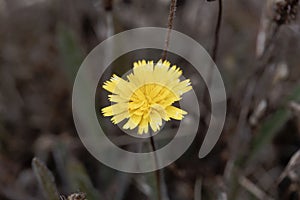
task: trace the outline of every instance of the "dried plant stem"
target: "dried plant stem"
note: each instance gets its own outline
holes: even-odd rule
[[[254,101],[254,97],[256,90],[262,88],[258,88],[258,84],[259,84],[263,76],[260,74],[264,74],[267,70],[270,62],[271,62],[273,54],[274,54],[273,49],[274,44],[279,31],[280,26],[276,24],[272,30],[269,40],[267,41],[264,49],[261,55],[257,60],[255,69],[251,73],[246,79],[247,81],[244,87],[246,92],[243,96],[241,107],[242,108],[240,112],[231,150],[232,154],[230,159],[230,163],[235,163],[234,166],[227,165],[225,170],[226,176],[227,181],[232,182],[236,175],[233,169],[237,166],[242,168],[247,165],[249,158],[245,158],[244,154],[245,150],[241,151],[241,147],[246,144],[250,143],[251,137],[247,138],[247,142],[241,138],[245,137],[245,130],[250,130],[250,126],[247,122],[247,117],[250,111],[251,105],[250,101]],[[232,191],[232,198],[235,198],[236,194],[236,191]]]
[[[162,56],[162,60],[166,60],[167,56],[167,52],[169,47],[170,38],[171,34],[171,30],[173,29],[173,24],[175,16],[176,10],[177,0],[171,0],[169,15],[168,20],[168,31],[166,37],[164,50]]]
[[[260,67],[266,65],[269,61],[270,55],[269,55],[272,50],[272,46],[273,46],[275,42],[277,37],[276,37],[279,31],[280,27],[280,26],[276,24],[275,27],[274,27],[269,39],[266,43],[265,48],[262,54],[258,59],[258,61],[260,61],[259,65],[257,66]]]
[[[114,33],[114,29],[113,16],[113,12],[112,14],[114,3],[113,5],[113,0],[102,0],[103,2],[104,9],[106,12],[106,26],[107,30],[106,33],[107,33],[106,37],[111,37]]]
[[[162,200],[161,182],[161,172],[159,169],[155,171],[155,175],[157,186],[157,188],[158,200]],[[156,148],[154,139],[152,133],[151,129],[150,132],[150,142],[152,150],[154,154],[154,159],[156,160],[154,160],[156,167],[157,169],[159,165],[158,162],[159,162],[158,159],[156,152]]]
[[[252,182],[250,180],[243,176],[242,175],[239,179],[239,183],[248,191],[256,197],[257,199],[262,200],[272,200],[274,199],[267,194],[265,192]]]
[[[220,33],[222,22],[223,7],[223,3],[222,0],[218,0],[218,14],[216,28],[215,26],[214,39],[212,49],[212,54],[211,52],[212,59],[215,63],[216,62],[218,50],[219,44]],[[208,73],[207,86],[208,90],[210,88],[212,79],[214,66],[211,66],[210,67]],[[206,97],[207,96],[206,92],[204,92],[201,98],[202,99]],[[214,63],[212,64],[214,65]]]
[[[214,38],[214,42],[212,52],[212,58],[215,62],[216,61],[218,48],[219,44],[220,32],[222,22],[222,18],[223,8],[222,0],[218,0],[218,6],[219,4],[218,13],[218,17],[216,26],[215,31]]]
[[[111,11],[113,8],[113,0],[104,0],[104,7],[106,11]]]

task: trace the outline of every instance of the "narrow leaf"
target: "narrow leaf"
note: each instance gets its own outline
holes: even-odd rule
[[[64,63],[64,69],[72,82],[74,81],[78,70],[83,60],[84,56],[84,54],[83,49],[78,40],[76,37],[75,32],[68,28],[62,25],[58,25],[57,31],[58,39],[58,43],[59,51],[62,57],[62,59]]]
[[[55,183],[54,177],[52,173],[51,172],[42,161],[37,158],[33,158],[32,163],[32,167],[33,169],[39,184],[39,185],[43,191],[43,193],[46,199],[51,200],[59,200],[59,196]]]
[[[86,171],[85,167],[78,161],[75,159],[70,159],[67,164],[67,169],[69,176],[71,185],[73,190],[75,190],[80,191],[86,193],[87,197],[87,199],[92,200],[94,200],[103,199],[99,197],[101,196],[99,193],[94,187],[91,180],[90,180],[89,176]]]

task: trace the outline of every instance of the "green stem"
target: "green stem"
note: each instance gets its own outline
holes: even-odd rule
[[[156,179],[157,187],[158,200],[162,200],[161,183],[161,173],[160,169],[159,169],[155,171],[155,175]],[[156,148],[155,143],[152,132],[150,129],[150,142],[154,156],[156,168],[159,168],[158,159],[156,152]]]

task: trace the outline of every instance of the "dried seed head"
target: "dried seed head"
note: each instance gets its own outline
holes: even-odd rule
[[[281,1],[276,1],[275,6],[275,14],[273,18],[273,21],[279,25],[288,24],[292,21],[296,19],[298,8],[298,6],[299,0],[279,0]]]
[[[68,200],[88,200],[86,198],[86,194],[81,192],[77,193],[75,193],[70,195],[69,197],[68,195]]]
[[[75,193],[70,195],[66,198],[66,197],[62,195],[60,196],[60,200],[87,200],[86,198],[86,194],[81,192],[77,192],[79,193]]]

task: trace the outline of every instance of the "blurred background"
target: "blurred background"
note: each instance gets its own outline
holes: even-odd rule
[[[217,54],[214,56],[226,86],[228,105],[227,117],[221,138],[211,153],[204,159],[198,159],[198,152],[204,137],[209,118],[210,103],[208,98],[204,95],[201,113],[200,130],[193,144],[182,157],[159,173],[161,178],[157,179],[157,173],[137,174],[122,173],[107,167],[99,162],[88,153],[79,139],[73,123],[71,104],[72,89],[77,70],[87,54],[102,41],[115,34],[133,28],[150,26],[167,27],[169,11],[170,0],[0,0],[0,174],[0,200],[16,200],[59,199],[60,194],[70,198],[96,200],[100,199],[129,200],[166,199],[174,200],[197,199],[240,200],[265,199],[295,200],[300,199],[300,145],[300,22],[297,16],[298,0],[229,0],[223,1],[222,25],[220,30]],[[190,0],[178,0],[174,29],[190,36],[211,52],[216,41],[215,32],[219,10],[220,1]],[[113,71],[121,75],[130,69],[132,62],[144,58],[159,59],[161,52],[149,51],[131,52],[115,61],[102,79],[107,80]],[[108,118],[102,125],[111,130],[112,140],[122,136],[117,128],[112,126]],[[186,62],[169,53],[169,59],[183,69]],[[190,79],[200,91],[203,84],[201,77],[194,76]],[[101,104],[99,108],[107,105],[106,94],[98,93],[97,98]],[[193,71],[187,67],[187,75],[193,75]],[[163,146],[167,141],[158,141],[157,145]],[[123,148],[128,148],[127,144],[122,143]]]

